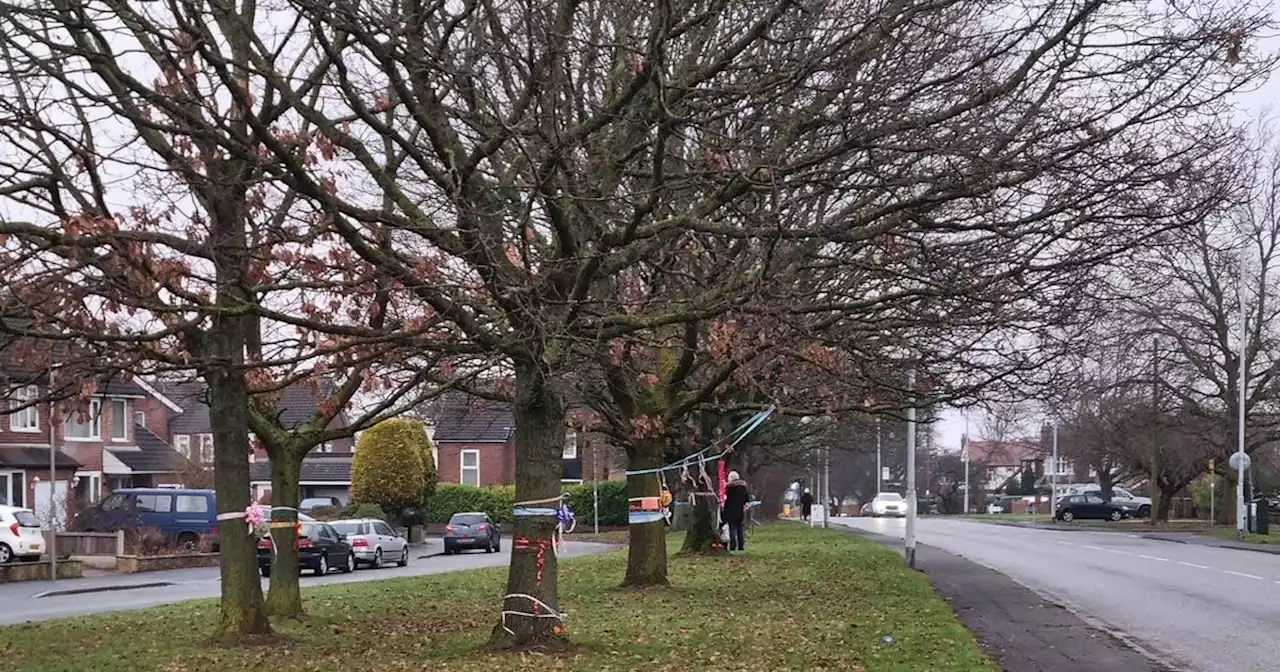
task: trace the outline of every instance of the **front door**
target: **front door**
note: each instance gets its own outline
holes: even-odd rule
[[[57,481],[51,484],[48,480],[41,480],[34,484],[35,505],[34,510],[36,517],[46,529],[65,530],[67,526],[68,504],[70,490],[67,481]]]

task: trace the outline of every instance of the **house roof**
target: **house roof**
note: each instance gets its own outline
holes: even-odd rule
[[[0,466],[37,469],[42,468],[47,469],[49,464],[49,453],[48,449],[0,445]],[[58,450],[55,454],[55,465],[59,468],[78,468],[80,464],[75,459]]]
[[[1004,442],[984,441],[970,441],[968,448],[971,461],[991,467],[1004,466],[1018,466],[1025,460],[1041,457],[1041,452],[1039,446],[1033,443],[1025,441],[1008,441]]]
[[[434,442],[477,443],[505,443],[510,437],[515,425],[511,403],[494,401],[462,393],[451,393],[440,398],[431,410],[434,424]]]
[[[349,483],[351,478],[351,470],[352,458],[348,456],[341,457],[325,456],[305,458],[302,463],[300,480],[304,482],[320,482]],[[267,482],[271,480],[269,461],[256,461],[250,464],[250,481],[257,482]]]
[[[196,381],[164,383],[157,386],[162,395],[182,407],[183,411],[170,422],[170,431],[174,434],[203,434],[213,431],[204,383]],[[318,410],[320,400],[332,394],[334,387],[330,381],[323,380],[314,385],[299,381],[281,391],[277,405],[282,426],[288,430],[310,420]],[[341,427],[347,423],[345,412],[341,412],[330,422],[330,427]]]
[[[107,445],[107,450],[134,473],[169,473],[178,471],[186,458],[179,453],[142,425],[135,425],[136,439],[136,447],[120,448]]]

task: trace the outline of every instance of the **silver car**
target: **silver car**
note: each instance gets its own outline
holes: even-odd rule
[[[410,549],[406,539],[397,535],[386,522],[378,519],[350,519],[334,521],[330,523],[347,541],[352,547],[357,565],[363,565],[374,568],[380,568],[387,562],[393,561],[400,567],[408,565]]]

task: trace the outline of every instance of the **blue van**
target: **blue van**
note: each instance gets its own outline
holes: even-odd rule
[[[88,532],[114,532],[121,529],[155,528],[161,531],[166,537],[177,541],[180,546],[194,550],[198,547],[202,536],[217,534],[215,495],[213,490],[158,488],[128,488],[117,490],[96,505],[81,512],[76,518],[76,528]]]

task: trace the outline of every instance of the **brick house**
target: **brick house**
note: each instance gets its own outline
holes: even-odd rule
[[[511,485],[515,480],[515,453],[514,416],[510,402],[494,401],[455,392],[434,402],[425,413],[432,441],[439,482],[483,486]],[[625,478],[624,469],[619,468],[613,451],[592,436],[580,437],[573,429],[567,429],[563,459],[562,481],[566,483],[580,483],[593,477],[602,480]]]
[[[66,526],[78,507],[91,506],[115,488],[130,486],[153,486],[171,483],[181,465],[177,454],[147,427],[156,400],[139,382],[111,379],[104,381],[90,398],[50,404],[50,373],[27,371],[7,357],[0,361],[0,378],[3,382],[3,401],[0,405],[0,502],[32,508],[43,522]],[[55,452],[55,478],[49,479],[49,452]],[[50,422],[55,408],[62,421]]]
[[[186,381],[162,385],[163,395],[180,409],[168,417],[169,440],[176,450],[188,456],[198,464],[211,465],[213,458],[213,442],[212,427],[205,386],[200,382]],[[302,498],[328,496],[338,497],[344,504],[349,498],[351,457],[354,451],[354,438],[346,437],[327,443],[312,450],[302,464]],[[297,383],[282,390],[277,405],[282,425],[289,428],[305,423],[314,417],[322,400],[327,399],[333,390],[326,381],[319,386]],[[266,452],[255,444],[251,458],[250,479],[255,501],[270,493],[270,465]],[[343,411],[335,417],[329,428],[345,427],[349,421]]]

